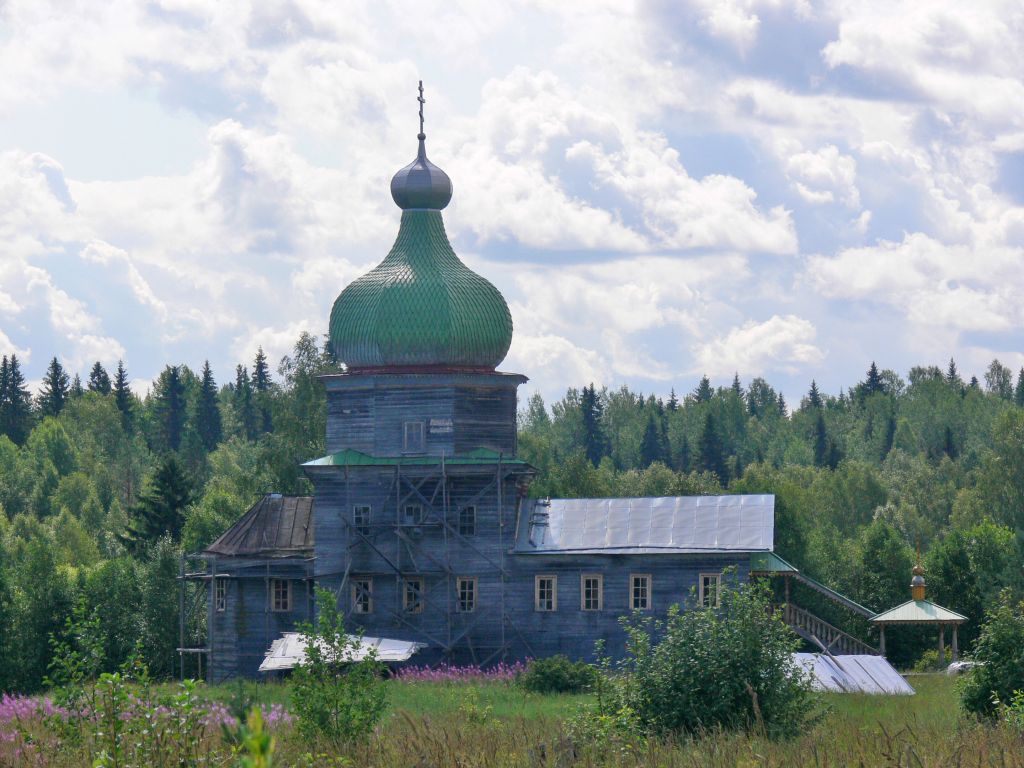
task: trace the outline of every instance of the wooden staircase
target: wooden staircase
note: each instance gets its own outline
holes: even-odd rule
[[[802,638],[816,645],[821,646],[830,653],[842,655],[852,654],[873,655],[881,655],[878,649],[841,630],[807,611],[792,604],[784,604],[776,609],[781,611],[783,620],[790,627]]]

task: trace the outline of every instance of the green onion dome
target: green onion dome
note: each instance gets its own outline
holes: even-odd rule
[[[427,160],[423,137],[420,133],[418,159],[395,175],[391,184],[392,197],[403,210],[398,236],[389,254],[376,268],[349,284],[335,300],[330,321],[330,341],[336,357],[351,371],[382,369],[455,369],[494,370],[507,354],[512,338],[512,319],[506,302],[495,286],[463,264],[449,244],[440,210],[451,200],[452,188],[448,175]]]

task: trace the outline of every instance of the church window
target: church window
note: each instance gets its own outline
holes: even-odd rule
[[[368,614],[372,612],[373,608],[372,590],[373,584],[372,578],[353,578],[351,583],[352,609],[355,614]]]
[[[355,505],[353,509],[353,524],[357,533],[366,536],[370,534],[371,509],[371,505]]]
[[[424,422],[420,421],[410,421],[404,423],[404,433],[403,450],[407,453],[422,453],[424,450]]]
[[[419,578],[410,578],[405,580],[403,605],[406,612],[415,614],[422,613],[424,608],[423,599],[423,580]]]
[[[720,603],[721,573],[701,573],[699,579],[699,603],[704,607],[718,607]]]
[[[651,575],[647,574],[632,574],[630,578],[631,582],[631,606],[633,610],[651,610]]]
[[[477,577],[459,577],[457,580],[457,606],[459,612],[474,612],[476,607],[477,595],[477,586],[478,582]]]
[[[554,575],[537,575],[535,578],[535,610],[547,612],[557,610],[557,577]]]
[[[585,611],[600,611],[603,607],[603,578],[602,574],[585,573],[581,575],[581,609]]]
[[[471,536],[476,534],[476,506],[465,506],[460,508],[459,513],[459,534],[465,536]]]
[[[291,581],[284,579],[271,579],[271,595],[272,601],[271,606],[273,611],[278,612],[286,612],[292,610],[292,596]]]
[[[227,579],[223,578],[216,578],[214,584],[214,593],[215,611],[222,612],[226,610],[227,583]]]

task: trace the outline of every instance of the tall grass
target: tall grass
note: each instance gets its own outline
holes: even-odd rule
[[[1024,768],[1024,735],[1008,727],[979,724],[960,713],[952,679],[939,675],[920,675],[910,680],[919,693],[910,697],[824,695],[821,700],[825,715],[814,728],[790,741],[774,742],[748,734],[707,733],[696,738],[627,744],[613,754],[601,754],[590,745],[574,743],[566,734],[563,722],[589,701],[588,696],[531,695],[509,684],[483,681],[452,682],[388,681],[392,710],[369,743],[342,753],[302,740],[292,727],[281,721],[272,731],[278,745],[275,766],[363,766],[375,768],[473,766],[517,767],[622,766],[709,768],[744,766],[809,768],[954,766]],[[0,739],[0,766],[78,767],[91,765],[89,744],[41,747],[49,740],[43,720],[21,705],[16,729],[0,721],[0,733],[14,733],[13,739]],[[215,728],[205,736],[206,764],[213,766],[235,765],[229,746]],[[258,685],[254,695],[263,706],[287,701],[287,684]],[[216,686],[200,690],[209,699],[223,703],[232,697],[232,686]]]

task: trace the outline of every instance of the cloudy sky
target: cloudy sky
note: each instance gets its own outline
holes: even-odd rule
[[[717,384],[764,375],[794,400],[814,377],[830,393],[859,379],[871,360],[904,373],[913,364],[943,364],[953,354],[964,371],[980,375],[993,356],[1018,369],[1024,362],[1024,15],[1020,2],[746,0],[419,2],[188,0],[1,0],[0,22],[0,353],[18,353],[30,380],[38,380],[53,354],[76,372],[123,357],[134,380],[151,380],[166,362],[210,363],[223,382],[262,345],[276,361],[303,330],[322,334],[336,293],[387,254],[400,218],[388,192],[389,176],[415,156],[416,80],[426,81],[428,153],[453,179],[456,196],[444,215],[454,246],[466,262],[498,284],[512,307],[516,337],[503,369],[525,373],[548,398],[589,381],[662,393],[691,390],[703,372]]]

